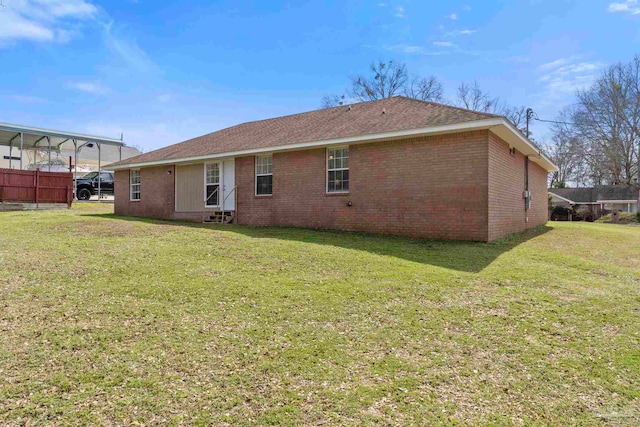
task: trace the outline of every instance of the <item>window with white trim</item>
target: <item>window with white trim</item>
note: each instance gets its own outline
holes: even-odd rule
[[[219,163],[210,163],[205,165],[205,206],[218,206],[219,204],[220,171]]]
[[[348,163],[349,157],[349,147],[342,147],[338,148],[331,148],[327,149],[327,192],[349,192],[349,167]]]
[[[130,200],[140,200],[141,196],[140,187],[140,169],[130,169]]]
[[[263,156],[256,156],[256,195],[272,195],[273,179],[273,170],[272,155],[265,155]]]

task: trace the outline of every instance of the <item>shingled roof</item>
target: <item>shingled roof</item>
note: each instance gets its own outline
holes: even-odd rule
[[[115,163],[112,166],[173,160],[253,149],[259,149],[315,141],[320,141],[429,127],[440,126],[500,117],[495,115],[473,111],[441,104],[398,96],[379,100],[352,104],[241,124],[188,140]]]
[[[605,186],[600,186],[580,188],[565,188],[559,189],[555,188],[549,189],[550,193],[560,196],[577,204],[594,203],[601,201],[626,200],[639,200],[639,189],[635,187],[627,185],[607,185]]]

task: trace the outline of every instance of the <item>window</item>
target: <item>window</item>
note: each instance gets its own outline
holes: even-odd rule
[[[86,174],[81,177],[83,179],[91,179],[91,180],[97,177],[98,175],[98,173],[96,172],[91,172]]]
[[[113,181],[113,179],[112,174],[102,172],[104,173],[100,173],[100,181],[103,182],[109,182]]]
[[[256,156],[256,195],[271,195],[272,193],[273,180],[272,163],[272,158],[271,154],[266,156]]]
[[[341,148],[337,148],[327,149],[327,192],[349,192],[349,168],[348,164],[349,154],[349,147],[343,147]]]
[[[135,200],[140,200],[141,196],[140,187],[140,169],[130,169],[130,200],[134,201]]]
[[[220,171],[219,163],[211,163],[205,165],[205,206],[218,206],[219,204]]]

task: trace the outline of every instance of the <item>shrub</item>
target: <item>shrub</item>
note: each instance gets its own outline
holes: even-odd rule
[[[551,220],[556,221],[560,220],[561,221],[568,220],[568,216],[571,211],[564,207],[555,205],[551,211]]]
[[[551,215],[560,215],[558,216],[567,215],[568,213],[568,209],[561,206],[554,206],[551,213],[553,214]]]
[[[618,223],[623,224],[635,224],[640,222],[640,214],[629,213],[625,212],[619,212],[618,214],[619,216]],[[598,219],[596,222],[607,223],[612,223],[612,214],[607,214]]]

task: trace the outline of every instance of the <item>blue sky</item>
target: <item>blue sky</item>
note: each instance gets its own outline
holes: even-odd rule
[[[352,75],[363,72],[374,59],[392,59],[405,62],[412,73],[438,76],[445,86],[445,97],[453,99],[459,82],[477,80],[481,87],[510,104],[531,106],[541,118],[554,118],[560,108],[573,102],[575,90],[589,84],[607,64],[629,60],[640,51],[640,0],[419,1],[415,0],[347,1],[197,1],[127,0],[108,2],[84,0],[0,0],[0,121],[115,136],[124,131],[125,141],[147,151],[246,121],[317,109],[324,95],[344,92]],[[536,137],[544,139],[547,129],[540,124],[532,125]]]

